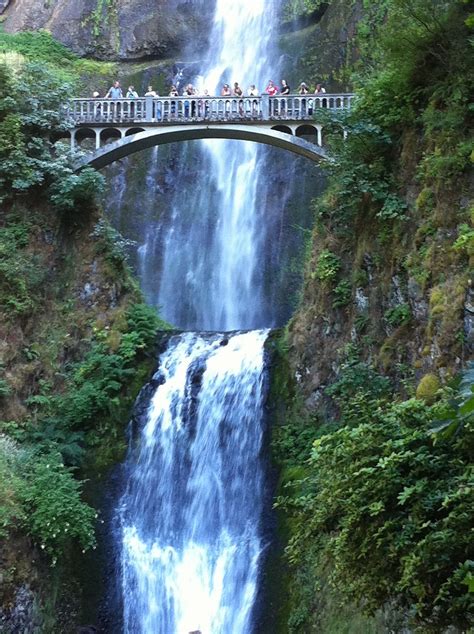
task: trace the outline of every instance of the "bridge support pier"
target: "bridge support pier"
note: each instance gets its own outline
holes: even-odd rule
[[[316,125],[317,137],[317,145],[321,148],[323,144],[322,139],[322,126],[320,125]]]

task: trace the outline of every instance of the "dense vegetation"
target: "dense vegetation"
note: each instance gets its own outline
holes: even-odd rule
[[[12,589],[25,582],[34,587],[40,601],[46,598],[54,615],[56,611],[48,574],[37,575],[34,568],[54,565],[60,570],[70,555],[96,546],[95,527],[98,516],[89,493],[86,497],[84,477],[96,477],[122,458],[126,447],[124,429],[133,399],[151,371],[156,331],[167,327],[143,301],[127,263],[127,242],[101,218],[100,201],[104,178],[90,168],[74,174],[65,145],[52,143],[68,128],[60,112],[65,98],[93,72],[99,73],[99,64],[81,61],[45,33],[13,35],[0,34],[0,239],[0,511],[0,555],[5,566],[0,593],[0,607],[9,606]],[[29,547],[18,552],[18,540],[28,539]]]
[[[450,624],[463,629],[472,624],[473,554],[469,527],[472,523],[473,376],[471,368],[455,380],[456,371],[471,355],[461,317],[474,257],[474,209],[472,205],[473,51],[472,16],[467,3],[462,1],[390,0],[364,4],[364,17],[358,29],[359,59],[350,71],[360,97],[351,115],[330,118],[331,144],[337,160],[329,167],[332,182],[324,199],[315,205],[316,225],[301,307],[279,347],[304,368],[296,373],[302,387],[286,384],[279,370],[274,391],[283,393],[290,406],[273,442],[276,459],[283,467],[279,502],[288,536],[287,558],[290,566],[290,631],[373,632],[412,626],[422,631],[441,631]],[[314,364],[322,378],[315,407],[304,402],[311,376],[302,363],[311,361],[299,342],[312,327],[317,335]],[[336,346],[330,323],[344,323]],[[341,125],[350,132],[347,143],[340,141]],[[361,611],[373,616],[364,621]]]

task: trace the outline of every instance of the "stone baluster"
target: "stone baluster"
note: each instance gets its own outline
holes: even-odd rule
[[[147,122],[151,122],[153,118],[153,97],[146,97],[145,100],[146,105],[145,106],[145,119]]]
[[[262,119],[265,120],[269,120],[270,116],[270,99],[269,95],[265,94],[264,93],[261,97],[261,111]]]

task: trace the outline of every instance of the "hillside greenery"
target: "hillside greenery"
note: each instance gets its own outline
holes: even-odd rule
[[[101,473],[123,457],[125,449],[125,427],[135,396],[151,371],[156,333],[169,327],[144,303],[127,263],[127,243],[101,216],[100,204],[104,177],[89,168],[75,174],[65,145],[55,141],[67,130],[62,111],[65,99],[89,75],[111,67],[80,59],[42,32],[11,35],[0,33],[0,269],[0,533],[3,559],[7,561],[19,535],[28,536],[38,554],[22,552],[6,576],[0,594],[2,604],[10,583],[19,585],[33,577],[34,560],[63,565],[74,545],[83,551],[95,547],[95,526],[98,516],[84,492],[85,477]],[[22,556],[30,561],[21,566]]]
[[[316,223],[301,307],[278,347],[280,359],[273,394],[287,403],[287,414],[273,433],[274,456],[282,468],[277,506],[287,540],[288,594],[284,607],[285,625],[292,632],[398,631],[409,626],[420,632],[441,632],[451,625],[462,631],[472,625],[474,558],[470,528],[473,519],[472,466],[474,407],[472,367],[456,376],[456,368],[470,359],[461,316],[473,262],[474,211],[471,185],[473,156],[473,4],[465,1],[389,0],[378,3],[363,3],[364,16],[358,27],[358,60],[349,69],[359,97],[352,113],[327,117],[327,140],[336,159],[328,168],[331,182],[325,197],[314,205]],[[331,354],[333,374],[320,396],[319,407],[309,410],[292,378],[284,380],[287,355],[294,355],[292,333],[306,330],[323,313],[326,323],[343,320],[351,326],[351,339],[335,351],[321,341],[317,355]],[[427,298],[427,322],[420,323],[407,300],[389,303],[384,297],[394,276],[417,287],[418,296]],[[380,299],[376,314],[354,308],[356,292],[366,291],[368,298],[375,284]],[[371,253],[369,274],[362,258],[367,251]],[[341,127],[348,131],[348,141],[342,142]]]

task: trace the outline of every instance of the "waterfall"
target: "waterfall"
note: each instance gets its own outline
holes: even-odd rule
[[[124,633],[129,634],[186,634],[195,630],[207,634],[246,634],[252,631],[251,617],[255,599],[260,558],[263,547],[261,536],[262,501],[264,496],[264,470],[260,454],[263,436],[263,406],[265,383],[263,344],[267,335],[266,330],[228,335],[187,333],[173,337],[161,357],[154,383],[158,384],[149,402],[137,443],[132,447],[126,466],[127,487],[122,498],[119,513],[123,544],[121,552],[124,606]]]
[[[239,328],[257,328],[275,325],[275,312],[267,297],[264,260],[272,224],[264,204],[267,195],[268,179],[261,171],[268,152],[257,144],[213,140],[182,150],[180,165],[187,165],[197,160],[201,165],[201,177],[194,187],[178,188],[159,245],[162,270],[150,272],[160,278],[158,292],[151,300],[159,306],[164,317],[173,324],[186,329],[196,328],[227,331]],[[207,88],[211,94],[219,94],[223,83],[239,83],[245,92],[253,82],[263,90],[274,66],[274,13],[277,3],[269,3],[264,0],[217,0],[213,27],[210,37],[212,45],[209,63],[201,70],[199,89]]]
[[[281,209],[277,204],[273,220],[269,211],[272,198],[264,168],[269,151],[254,144],[229,141],[213,141],[187,145],[178,151],[178,183],[169,206],[158,223],[148,219],[146,232],[138,250],[138,269],[147,298],[159,306],[164,317],[182,329],[200,331],[171,336],[151,383],[143,392],[136,407],[145,412],[131,437],[129,451],[123,468],[122,491],[114,518],[119,553],[123,632],[127,634],[248,634],[256,630],[256,608],[265,542],[263,532],[266,463],[262,454],[265,431],[264,403],[266,398],[265,341],[276,316],[267,287],[265,260],[271,231],[281,223]],[[244,90],[253,83],[263,88],[270,77],[275,4],[262,0],[216,0],[210,61],[200,77],[201,87],[218,93],[222,84],[238,81]],[[156,151],[148,170],[147,192],[160,174]],[[187,183],[186,170],[198,164],[201,177],[194,187]]]

